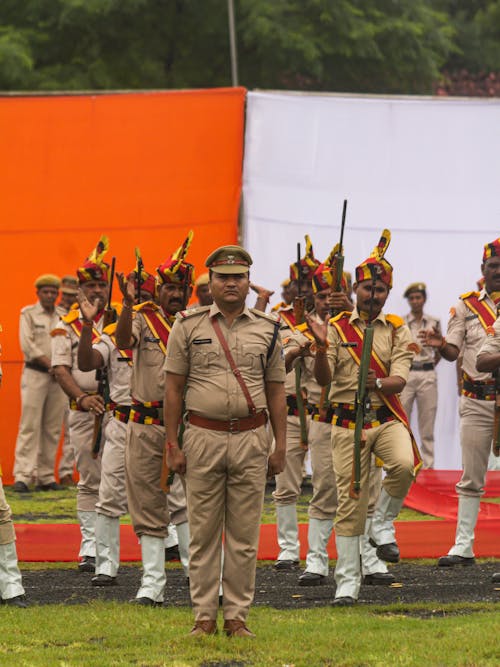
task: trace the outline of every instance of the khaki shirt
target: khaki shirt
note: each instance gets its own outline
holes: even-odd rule
[[[438,334],[441,334],[441,325],[439,319],[424,313],[421,320],[417,320],[413,314],[409,313],[404,318],[412,336],[414,342],[417,344],[420,351],[416,353],[412,363],[418,364],[431,363],[435,364],[435,348],[428,346],[423,346],[418,335],[421,330],[431,331],[434,328]]]
[[[223,349],[210,322],[211,316],[217,316],[222,331],[236,364],[240,371],[258,412],[264,410],[267,406],[265,391],[265,382],[285,382],[285,370],[281,340],[278,335],[271,356],[267,359],[268,353],[275,330],[276,319],[259,311],[245,307],[229,329],[215,302],[212,306],[183,312],[177,316],[169,341],[165,366],[167,372],[187,377],[185,401],[187,410],[207,418],[222,420],[246,417],[250,412],[243,392],[231,369]]]
[[[79,338],[70,325],[61,320],[57,324],[57,330],[65,330],[64,334],[56,335],[52,337],[52,366],[66,366],[71,369],[71,373],[75,381],[82,391],[87,392],[96,392],[98,387],[95,371],[82,372],[78,368],[78,363],[77,358]],[[103,328],[103,318],[102,316],[94,327],[101,333]],[[79,309],[78,314],[80,315]]]
[[[138,310],[132,322],[132,329],[134,356],[131,386],[131,394],[134,399],[142,403],[164,401],[165,373],[164,369],[165,355],[160,346],[159,341],[149,327],[142,313]],[[160,310],[167,322],[171,322],[170,318]],[[170,335],[167,342],[170,347]]]
[[[37,358],[44,356],[51,358],[51,340],[50,333],[57,325],[60,319],[66,312],[57,305],[52,314],[46,312],[38,301],[36,304],[27,306],[21,310],[19,331],[21,348],[23,353],[25,362],[30,362]]]
[[[500,319],[497,319],[493,326],[494,331],[494,335],[486,335],[481,346],[479,350],[478,355],[485,354],[496,354],[500,353]],[[491,379],[491,373],[490,376]]]
[[[380,313],[373,323],[374,328],[373,349],[388,370],[388,376],[399,376],[406,382],[414,355],[411,334],[406,324],[396,328]],[[327,350],[327,355],[332,375],[332,382],[329,400],[333,402],[354,404],[358,383],[358,376],[359,366],[354,360],[348,348],[341,339],[336,329],[330,324],[328,328],[328,336],[329,346]],[[354,323],[364,332],[366,325],[359,315],[355,307],[349,319],[350,324]],[[370,394],[373,407],[378,407],[384,403],[375,391]]]
[[[110,336],[104,332],[101,339],[92,347],[99,352],[103,358],[104,364],[108,369],[108,381],[111,400],[120,405],[131,405],[130,389],[132,373],[132,367],[124,357],[120,353]]]
[[[486,339],[487,335],[477,316],[466,306],[461,298],[456,306],[451,311],[451,315],[448,324],[446,339],[447,343],[455,345],[463,353],[462,368],[473,380],[480,381],[491,380],[491,372],[485,372],[481,373],[476,370],[476,358]],[[484,289],[480,293],[479,300],[485,300],[495,313],[496,311],[496,306]]]

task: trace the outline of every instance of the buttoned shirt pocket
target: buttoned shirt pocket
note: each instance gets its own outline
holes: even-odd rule
[[[221,349],[212,343],[196,345],[192,345],[191,350],[191,365],[193,369],[196,369],[196,372],[203,374],[210,374],[220,370],[221,360]]]
[[[268,348],[265,341],[260,340],[257,340],[246,343],[239,344],[236,351],[235,360],[240,370],[262,372],[266,369]]]
[[[150,367],[158,365],[159,354],[162,355],[160,348],[158,343],[148,340],[144,339],[140,349],[140,353],[142,357],[142,360],[145,365]]]

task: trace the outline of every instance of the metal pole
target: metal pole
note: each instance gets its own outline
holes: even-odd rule
[[[238,84],[238,67],[237,58],[236,35],[235,25],[234,8],[233,0],[228,0],[228,19],[230,43],[231,72],[232,86],[237,88]]]

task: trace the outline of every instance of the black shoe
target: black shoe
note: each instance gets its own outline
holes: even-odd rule
[[[277,560],[274,564],[274,569],[278,571],[290,571],[296,569],[299,565],[299,561],[287,560]]]
[[[91,579],[92,586],[101,587],[106,587],[110,586],[117,585],[116,577],[111,576],[103,574],[99,574]]]
[[[140,598],[135,598],[129,601],[132,604],[143,606],[156,607],[161,607],[163,604],[163,602],[158,602],[153,600],[153,599],[146,597],[138,597]]]
[[[25,595],[19,595],[14,597],[2,600],[2,604],[10,606],[14,606],[20,608],[26,608],[29,606],[27,601]]]
[[[451,567],[457,565],[470,566],[475,564],[475,557],[463,557],[456,555],[448,555],[441,557],[438,561],[438,567]]]
[[[385,562],[398,563],[400,558],[400,553],[398,545],[394,542],[380,545],[377,545],[371,537],[369,541],[372,547],[376,548],[376,554],[379,559]]]
[[[78,564],[78,568],[79,572],[84,572],[95,573],[95,557],[87,556],[83,556],[81,561]]]
[[[496,584],[500,583],[500,573],[494,573],[492,576],[491,582]]]
[[[24,482],[20,481],[16,481],[11,489],[15,492],[20,493],[30,493],[30,491],[28,487]]]
[[[393,574],[389,573],[377,572],[372,574],[368,574],[363,577],[363,584],[368,585],[389,585],[395,582],[395,578]]]
[[[54,481],[54,482],[49,483],[45,484],[38,484],[34,487],[36,492],[45,491],[60,491],[65,489],[65,487],[61,485]]]
[[[357,601],[353,598],[348,596],[343,597],[335,598],[332,604],[332,606],[337,607],[342,607],[353,606],[356,602]]]
[[[180,561],[180,557],[178,545],[173,546],[165,548],[165,560],[166,562],[173,561]]]
[[[326,576],[316,573],[305,571],[298,577],[298,586],[318,586],[324,584],[326,579]]]

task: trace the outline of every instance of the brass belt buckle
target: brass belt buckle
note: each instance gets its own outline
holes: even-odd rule
[[[239,422],[240,424],[240,419],[238,418],[233,418],[229,420],[229,430],[228,428],[229,433],[234,434],[240,433]]]

